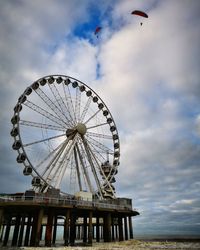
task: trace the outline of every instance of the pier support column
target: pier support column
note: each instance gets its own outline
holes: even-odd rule
[[[131,216],[128,217],[129,221],[129,229],[130,239],[133,239],[133,233],[132,220]]]
[[[44,209],[42,208],[41,208],[38,215],[37,226],[36,233],[35,246],[39,246],[39,244],[41,237],[42,223],[44,213]]]
[[[125,215],[124,220],[124,228],[125,240],[128,240],[128,231],[127,222],[127,218]]]
[[[123,228],[122,217],[120,216],[118,216],[118,220],[119,234],[119,241],[123,241]]]
[[[29,246],[29,242],[30,232],[31,224],[32,216],[31,213],[28,217],[26,228],[26,232],[25,237],[24,246]]]
[[[0,208],[0,230],[1,232],[1,227],[2,225],[4,212],[3,208]]]
[[[0,241],[1,243],[3,234],[4,228],[5,227],[1,224],[3,224],[3,220],[4,210],[3,208],[0,208]]]
[[[3,246],[7,246],[8,239],[9,237],[10,230],[12,218],[12,216],[10,215],[7,217],[6,228],[5,234],[3,242]]]
[[[79,224],[77,227],[77,239],[79,239],[80,241],[81,237],[81,226]]]
[[[46,230],[45,237],[45,246],[50,247],[52,242],[52,234],[53,218],[53,211],[50,207],[49,210],[47,220]]]
[[[23,237],[24,233],[25,217],[24,213],[21,217],[21,221],[20,225],[21,223],[19,235],[18,244],[17,246],[20,247],[22,246]]]
[[[104,217],[104,226],[103,224],[104,230],[104,242],[111,242],[111,214],[109,213],[105,216]]]
[[[114,222],[115,218],[113,216],[111,219],[111,227],[112,237],[112,241],[116,240],[115,239],[115,231],[114,228],[115,230],[114,226]]]
[[[41,225],[40,236],[40,240],[42,240],[43,232],[44,225]]]
[[[55,244],[56,240],[57,228],[57,216],[56,214],[54,218],[54,222],[53,235],[53,239],[52,243]]]
[[[100,239],[104,239],[104,232],[103,227],[104,229],[103,224],[101,224],[100,227]]]
[[[83,221],[83,242],[86,243],[87,241],[87,216],[84,216]]]
[[[92,220],[92,211],[90,211],[89,214],[89,219],[88,234],[88,242],[91,246],[92,244],[93,233]]]
[[[66,213],[65,219],[64,232],[64,245],[67,246],[69,245],[69,224],[70,214],[70,210],[68,209]]]
[[[12,244],[10,245],[14,246],[18,245],[17,244],[18,237],[20,224],[20,220],[21,218],[19,214],[17,214],[15,222],[14,230],[13,235]]]
[[[118,239],[118,225],[116,223],[115,228],[115,239]]]
[[[99,242],[100,236],[99,223],[99,216],[97,216],[96,219],[96,241]]]
[[[73,246],[74,246],[76,234],[76,224],[75,226],[76,219],[76,215],[75,211],[72,211],[70,217],[70,245]]]
[[[35,246],[36,240],[37,229],[38,217],[39,215],[37,210],[36,210],[33,215],[32,225],[31,236],[30,242],[30,246]]]
[[[2,225],[1,229],[0,238],[0,242],[2,242],[3,237],[4,233],[5,225]]]

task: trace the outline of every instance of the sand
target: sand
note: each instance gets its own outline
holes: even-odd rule
[[[152,249],[186,249],[190,250],[195,249],[200,249],[200,240],[198,241],[190,240],[192,241],[154,241],[134,240],[131,240],[127,241],[120,242],[104,243],[93,243],[93,247],[85,246],[80,246],[70,247],[72,246],[66,247],[59,246],[53,247],[22,247],[18,248],[12,247],[0,247],[3,250],[16,250],[14,249],[21,250],[32,250],[36,249],[47,250],[112,250],[130,250],[135,249],[133,250]]]

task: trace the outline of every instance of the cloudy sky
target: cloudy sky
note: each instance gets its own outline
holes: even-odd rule
[[[10,136],[11,125],[10,120],[13,114],[13,110],[18,98],[32,82],[43,76],[51,74],[62,74],[71,76],[82,81],[94,89],[101,97],[110,109],[118,128],[121,146],[121,162],[117,179],[116,189],[118,196],[133,198],[133,207],[137,208],[141,215],[134,219],[134,231],[136,235],[152,234],[156,235],[163,234],[198,235],[200,231],[200,71],[200,0],[143,0],[105,0],[97,1],[87,0],[83,1],[79,0],[36,0],[32,1],[18,0],[9,0],[0,2],[0,100],[1,104],[0,115],[0,193],[22,192],[30,187],[30,179],[22,175],[22,167],[16,163],[16,153],[11,148],[13,140]],[[134,9],[141,9],[150,15],[148,19],[138,17],[130,14]],[[98,38],[93,34],[97,25],[103,27]]]

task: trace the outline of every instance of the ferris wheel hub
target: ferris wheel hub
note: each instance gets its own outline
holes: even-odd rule
[[[87,130],[86,126],[84,126],[86,125],[82,123],[78,123],[76,126],[76,128],[77,132],[81,135],[85,135],[85,134]]]

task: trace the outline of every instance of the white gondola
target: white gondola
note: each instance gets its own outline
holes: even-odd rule
[[[22,109],[22,105],[18,103],[14,108],[14,111],[17,113],[21,111]]]
[[[23,153],[22,153],[18,155],[17,160],[18,163],[23,163],[26,159],[26,155]]]
[[[116,181],[115,177],[113,177],[108,181],[111,183],[115,183]]]
[[[25,95],[21,95],[18,100],[20,103],[24,103],[26,101],[27,97]]]
[[[16,115],[14,115],[11,120],[11,123],[14,124],[12,125],[17,124],[18,120],[19,122],[19,117]]]
[[[32,92],[32,90],[29,86],[25,91],[24,93],[27,95],[30,95]]]
[[[39,82],[41,86],[44,86],[47,82],[47,80],[45,79],[43,79]]]
[[[16,150],[17,150],[21,148],[21,142],[19,141],[15,141],[12,146],[13,149]]]
[[[37,187],[41,185],[41,181],[39,177],[34,177],[32,180],[32,185]]]
[[[26,176],[31,174],[32,172],[32,168],[30,166],[26,166],[23,171],[23,174]]]
[[[18,128],[16,127],[14,127],[11,131],[10,133],[12,137],[14,137],[18,135]]]
[[[105,193],[104,196],[106,198],[112,199],[113,197],[114,196],[110,193]]]

